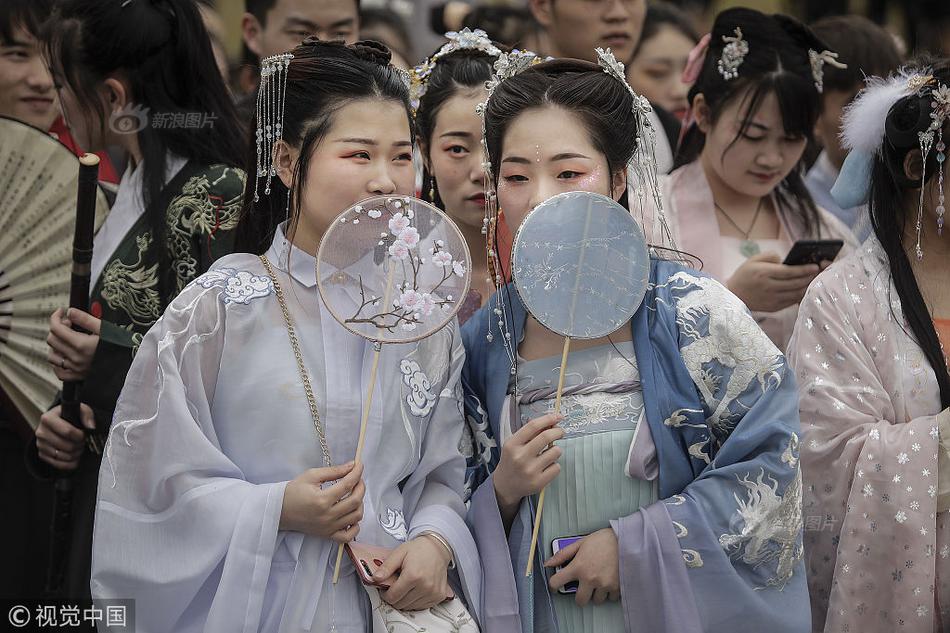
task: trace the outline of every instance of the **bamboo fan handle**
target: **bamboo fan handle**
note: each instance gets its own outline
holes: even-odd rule
[[[546,486],[540,493],[537,506],[529,551],[525,576],[530,577],[533,571],[533,566],[537,543],[546,490]],[[559,374],[558,384],[555,401],[554,415],[560,415],[562,395],[565,377],[565,373],[571,340],[570,337],[565,337]]]

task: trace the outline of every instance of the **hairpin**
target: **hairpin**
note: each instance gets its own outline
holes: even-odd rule
[[[809,49],[808,54],[815,87],[819,93],[823,93],[823,86],[824,64],[828,64],[840,69],[846,69],[847,65],[837,60],[839,54],[828,50],[824,50],[820,53],[813,49]]]
[[[741,28],[736,27],[734,31],[735,35],[734,37],[723,35],[722,39],[725,44],[720,58],[717,63],[717,69],[724,79],[728,81],[738,77],[738,69],[742,64],[746,56],[749,52],[749,43],[743,39]]]
[[[410,99],[413,110],[418,109],[419,104],[427,89],[428,80],[439,60],[448,55],[461,50],[477,50],[494,57],[501,55],[502,51],[492,43],[485,31],[480,29],[471,30],[467,27],[458,32],[452,31],[445,34],[449,41],[430,57],[410,71]]]
[[[257,160],[257,169],[255,183],[254,201],[258,202],[258,180],[266,177],[264,194],[269,196],[272,177],[276,175],[273,153],[276,142],[282,140],[285,100],[288,69],[293,56],[290,52],[265,58],[261,62],[261,73],[256,110],[257,125],[255,133]]]
[[[918,213],[916,225],[917,235],[917,241],[915,251],[918,261],[924,257],[920,243],[924,201],[924,186],[926,179],[926,166],[931,150],[935,148],[937,152],[936,156],[938,176],[938,202],[936,209],[938,235],[942,235],[945,219],[944,163],[946,159],[946,148],[943,137],[943,127],[950,115],[950,88],[944,83],[931,91],[931,123],[925,131],[918,133],[922,162],[922,172]]]

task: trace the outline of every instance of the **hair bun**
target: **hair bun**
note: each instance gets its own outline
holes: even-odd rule
[[[349,46],[356,56],[361,59],[367,61],[383,66],[389,65],[392,57],[391,51],[383,44],[374,40],[361,40]]]

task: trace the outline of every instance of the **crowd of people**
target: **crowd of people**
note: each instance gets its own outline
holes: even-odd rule
[[[907,52],[901,39],[865,17],[839,14],[812,22],[742,7],[722,10],[705,27],[673,3],[638,0],[530,0],[523,9],[464,11],[439,48],[422,57],[397,14],[350,0],[245,0],[242,63],[229,67],[214,3],[191,0],[5,0],[0,7],[0,114],[48,132],[76,152],[98,152],[113,204],[94,242],[90,310],[58,310],[49,316],[48,361],[60,381],[82,381],[81,430],[52,401],[8,475],[46,483],[67,472],[75,484],[63,598],[133,599],[140,631],[478,631],[505,633],[950,631],[950,237],[944,234],[950,107],[950,56],[941,50]],[[471,286],[454,321],[426,339],[379,348],[340,326],[318,291],[317,249],[338,213],[378,195],[416,196],[446,212],[468,244]],[[630,210],[649,242],[649,283],[638,311],[614,333],[562,349],[563,339],[533,317],[511,282],[512,239],[534,208],[559,193],[600,193]],[[339,543],[385,547],[371,585],[347,557],[334,578]],[[45,517],[28,498],[5,537],[10,548],[43,532]],[[6,582],[26,587],[36,561],[21,557]],[[145,111],[146,123],[130,130],[115,121]],[[175,125],[176,116],[197,115],[208,125]],[[546,488],[547,501],[537,529],[538,496]],[[565,360],[571,368],[561,389],[556,378]]]

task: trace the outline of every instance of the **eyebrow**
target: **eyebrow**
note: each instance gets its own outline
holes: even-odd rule
[[[440,138],[451,137],[471,138],[473,136],[471,133],[462,131],[450,131],[440,135]]]
[[[312,30],[319,30],[319,25],[313,21],[302,18],[290,16],[285,20],[285,28],[293,26],[297,26]],[[330,24],[328,28],[330,29],[348,26],[353,26],[355,23],[355,19],[351,17],[339,20]]]
[[[553,162],[570,159],[574,159],[578,158],[591,160],[588,156],[578,153],[568,152],[560,153],[551,158],[551,162]]]
[[[378,142],[372,139],[360,138],[344,138],[340,139],[336,139],[334,142],[341,143],[348,143],[372,146],[379,146]],[[394,142],[393,147],[412,146],[412,142],[408,140]]]
[[[6,41],[0,40],[0,46],[5,47],[11,47],[9,48],[18,47],[29,48],[33,45],[31,43],[20,40],[14,39],[10,39],[12,40]]]

